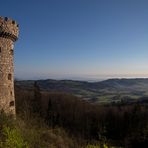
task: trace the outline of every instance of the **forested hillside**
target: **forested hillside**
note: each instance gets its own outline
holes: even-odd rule
[[[99,82],[90,82],[82,81],[62,80],[52,80],[48,79],[50,80],[38,80],[37,82],[41,90],[47,92],[62,92],[72,94],[90,102],[95,103],[111,103],[123,101],[127,103],[141,102],[145,101],[144,102],[148,101],[148,79],[111,79]],[[31,90],[33,87],[35,81],[31,80],[29,81],[16,81],[15,83],[16,87],[25,88],[23,89]]]
[[[147,104],[139,104],[141,103],[129,104],[122,103],[118,104],[105,104],[107,105],[92,104],[75,96],[66,93],[48,92],[40,91],[40,86],[39,88],[38,82],[35,82],[31,90],[27,90],[16,87],[16,95],[17,115],[23,115],[26,123],[38,116],[40,120],[36,122],[40,123],[44,123],[44,127],[46,124],[45,134],[43,140],[48,145],[52,143],[55,147],[82,148],[97,146],[96,148],[102,145],[103,148],[108,147],[137,148],[146,148],[148,144],[148,108]],[[58,144],[56,138],[51,140],[47,129],[49,128],[56,131],[58,127],[59,130],[64,129],[65,134],[61,140],[63,141],[60,147]],[[42,128],[41,130],[39,126],[35,127],[41,132],[37,133],[34,131],[39,138],[44,133]],[[60,137],[61,132],[56,134],[57,137]],[[33,127],[33,129],[36,124],[31,122]],[[36,142],[35,141],[31,148],[36,147],[34,146]],[[48,138],[46,140],[46,133]],[[28,130],[28,135],[30,134]],[[28,140],[26,138],[26,143]],[[33,141],[36,139],[32,139]]]

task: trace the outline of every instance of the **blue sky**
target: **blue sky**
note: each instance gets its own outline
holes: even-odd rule
[[[120,77],[148,77],[148,0],[1,0],[0,5],[0,15],[10,17],[16,20],[20,25],[20,35],[18,40],[15,45],[15,77],[21,79],[40,79],[44,78],[67,79],[96,79]]]

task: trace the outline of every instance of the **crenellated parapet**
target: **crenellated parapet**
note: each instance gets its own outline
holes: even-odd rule
[[[19,25],[16,23],[17,22],[9,18],[5,17],[0,17],[0,37],[11,39],[12,41],[16,41],[18,39],[19,29]]]

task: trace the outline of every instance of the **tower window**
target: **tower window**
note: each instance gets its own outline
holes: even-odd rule
[[[12,75],[10,74],[8,74],[8,80],[12,80]]]
[[[14,52],[12,48],[10,51],[11,56],[12,55],[14,55]]]
[[[9,105],[10,107],[14,106],[14,101],[11,101]]]

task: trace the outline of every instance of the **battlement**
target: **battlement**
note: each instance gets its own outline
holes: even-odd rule
[[[12,41],[16,41],[18,39],[19,29],[19,25],[16,23],[17,22],[9,18],[5,17],[0,17],[0,37],[11,39]]]

